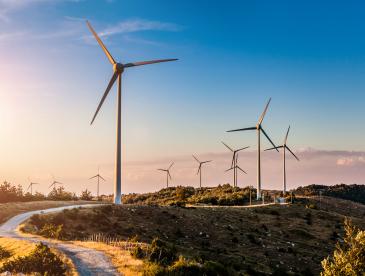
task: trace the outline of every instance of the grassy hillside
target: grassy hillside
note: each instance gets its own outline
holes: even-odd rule
[[[89,203],[91,202],[81,201],[35,201],[33,202],[16,202],[4,203],[0,203],[0,224],[4,222],[8,219],[16,215],[21,213],[35,210],[39,210],[57,207],[64,206],[66,206],[78,204],[84,204]]]
[[[285,276],[284,270],[296,275],[318,275],[321,268],[320,262],[333,251],[335,244],[343,235],[343,226],[344,215],[353,214],[353,222],[364,230],[365,224],[363,217],[365,210],[365,205],[356,204],[356,213],[349,209],[341,209],[339,214],[336,204],[346,205],[346,201],[331,199],[327,200],[325,208],[319,209],[319,202],[315,199],[302,199],[291,205],[280,205],[255,208],[236,208],[224,207],[202,208],[184,208],[173,206],[103,206],[92,209],[79,209],[65,211],[61,213],[38,216],[31,219],[31,224],[26,226],[25,230],[45,235],[49,234],[49,226],[43,231],[45,225],[58,225],[60,230],[59,239],[84,239],[95,233],[102,233],[109,236],[124,239],[135,237],[141,241],[149,243],[156,237],[170,246],[176,249],[177,255],[182,255],[186,258],[203,264],[209,261],[221,262],[233,275],[244,274],[253,275],[267,275],[275,272]]]
[[[322,195],[326,196],[339,198],[349,200],[360,203],[365,204],[365,185],[351,184],[353,185],[340,184],[332,186],[329,186],[313,184],[295,189],[294,192],[296,195],[311,196],[318,196],[321,190],[322,191]]]

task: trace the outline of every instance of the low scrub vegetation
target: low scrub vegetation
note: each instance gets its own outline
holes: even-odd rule
[[[39,243],[33,251],[29,255],[16,257],[16,258],[4,262],[0,270],[1,272],[5,272],[20,273],[29,274],[38,273],[42,275],[56,275],[54,276],[62,275],[66,275],[67,267],[57,255],[51,251],[49,247],[41,243]]]
[[[196,189],[192,187],[182,187],[182,186],[166,188],[154,193],[140,194],[131,194],[123,196],[123,203],[130,204],[162,205],[179,206],[184,206],[187,204],[203,204],[227,206],[240,205],[247,205],[250,201],[250,189],[251,191],[251,198],[254,203],[256,196],[256,189],[247,187],[243,188],[233,187],[228,184],[226,184],[211,188],[202,188]],[[270,197],[266,196],[266,200],[272,200]]]
[[[193,275],[233,275],[221,263],[210,261],[200,263],[195,260],[189,260],[181,255],[177,256],[177,251],[175,246],[167,243],[155,237],[149,247],[143,249],[140,247],[136,247],[131,253],[135,258],[142,259],[147,262],[144,272],[145,275],[174,275],[178,276]]]
[[[321,272],[321,276],[344,275],[352,276],[361,275],[365,275],[365,231],[361,230],[357,227],[353,226],[351,220],[345,219],[345,236],[342,244],[338,243],[334,252],[333,255],[323,260],[322,263],[323,271]]]
[[[80,197],[73,193],[67,191],[61,186],[57,188],[53,188],[47,196],[38,192],[32,194],[28,192],[24,192],[21,185],[15,186],[5,181],[0,186],[0,203],[18,202],[41,201],[45,200],[60,201],[65,201],[88,200],[92,200],[93,198],[89,190],[82,191]]]
[[[313,184],[308,186],[300,187],[294,190],[294,193],[298,195],[309,196],[318,196],[321,190],[322,195],[332,197],[344,199],[349,200],[360,203],[365,204],[365,185],[352,184],[352,185],[341,184],[330,186]]]

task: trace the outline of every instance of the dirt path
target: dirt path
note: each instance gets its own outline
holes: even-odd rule
[[[25,240],[32,242],[43,242],[64,252],[74,263],[79,274],[83,276],[96,275],[119,275],[119,274],[107,256],[102,252],[91,249],[78,246],[65,242],[56,242],[35,237],[29,236],[23,236],[18,233],[17,229],[20,224],[35,214],[55,212],[61,211],[65,209],[69,209],[81,207],[85,208],[88,207],[100,206],[100,204],[90,204],[88,205],[75,205],[28,212],[18,215],[10,219],[0,226],[0,236]]]

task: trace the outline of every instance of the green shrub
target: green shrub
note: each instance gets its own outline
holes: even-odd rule
[[[323,271],[321,272],[321,276],[344,275],[348,276],[365,275],[365,232],[352,225],[351,220],[345,219],[345,233],[344,242],[342,246],[337,242],[336,248],[332,256],[327,258],[322,261],[322,265]]]
[[[56,276],[61,275],[66,275],[66,266],[58,256],[53,253],[47,245],[40,243],[36,247],[28,256],[15,258],[16,259],[5,262],[0,270],[2,272],[8,271],[15,273],[23,273],[27,274],[34,273],[39,273],[43,275],[52,275]]]
[[[149,261],[163,265],[169,265],[174,262],[177,258],[176,252],[177,252],[176,248],[157,238],[154,238],[150,246],[147,253]]]
[[[0,260],[3,260],[8,258],[12,256],[11,255],[10,251],[9,251],[3,247],[1,245],[0,247]]]
[[[45,224],[41,230],[39,232],[40,235],[47,238],[58,239],[62,239],[63,225]]]

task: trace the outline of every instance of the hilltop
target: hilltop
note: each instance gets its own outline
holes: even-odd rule
[[[253,208],[214,206],[210,208],[198,207],[187,207],[176,203],[182,200],[175,195],[186,189],[169,188],[156,193],[144,195],[133,195],[124,199],[140,204],[118,206],[112,205],[89,209],[84,208],[65,211],[61,213],[33,217],[23,230],[45,236],[52,235],[51,229],[57,229],[58,238],[64,240],[84,240],[99,232],[104,236],[122,240],[131,239],[151,244],[156,237],[164,246],[161,250],[173,260],[180,255],[203,265],[207,264],[226,269],[229,275],[269,275],[273,273],[277,275],[318,275],[321,269],[321,261],[334,251],[336,242],[341,240],[344,234],[343,223],[345,216],[349,216],[361,229],[365,228],[363,217],[365,213],[365,205],[350,202],[345,200],[328,197],[323,197],[320,203],[317,198],[297,198],[293,204],[285,205],[275,205]],[[184,202],[190,202],[194,198],[206,198],[201,195],[210,194],[215,198],[217,194],[212,195],[212,189],[206,188],[204,192],[198,193],[199,197],[194,194],[188,194]],[[214,190],[222,193],[220,198],[230,198],[227,187]],[[244,189],[237,189],[230,194],[244,194]]]
[[[344,199],[349,200],[360,203],[365,204],[365,185],[353,184],[349,185],[345,184],[341,184],[330,186],[313,184],[303,187],[299,187],[293,191],[296,195],[309,196],[318,196],[321,190],[322,195],[332,197]]]

